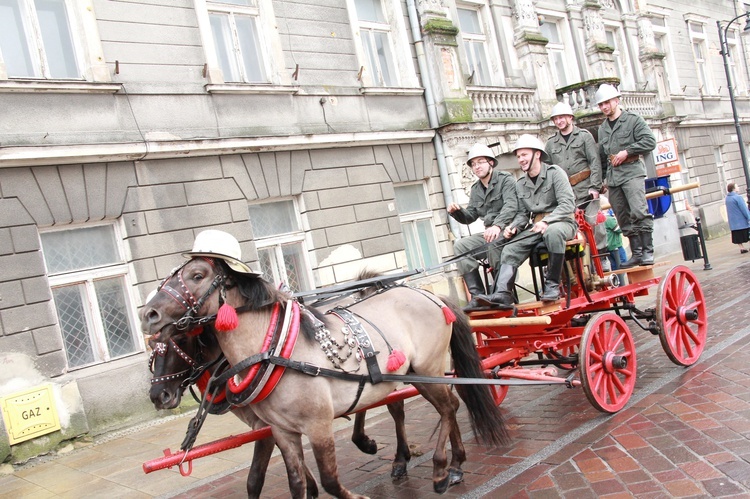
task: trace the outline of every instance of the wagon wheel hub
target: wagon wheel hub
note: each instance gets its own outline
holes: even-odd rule
[[[627,368],[628,362],[627,357],[620,355],[616,355],[614,352],[608,351],[603,354],[602,360],[603,368],[606,373],[611,374],[615,372],[619,369],[623,369]]]
[[[677,319],[681,325],[687,324],[688,322],[697,320],[699,316],[697,309],[689,309],[686,307],[680,306],[677,310]]]

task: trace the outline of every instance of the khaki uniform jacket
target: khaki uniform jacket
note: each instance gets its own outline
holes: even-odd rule
[[[655,136],[643,118],[635,113],[624,110],[618,119],[614,127],[610,127],[607,119],[602,122],[599,128],[598,134],[601,162],[605,165],[607,184],[611,186],[618,186],[633,178],[646,176],[645,164],[641,159],[613,167],[609,164],[608,157],[625,149],[629,155],[638,155],[650,153],[656,146]]]
[[[486,189],[479,180],[472,185],[468,206],[450,214],[457,221],[464,224],[470,224],[479,218],[483,219],[485,227],[497,226],[502,230],[512,221],[518,208],[518,202],[515,187],[515,180],[510,173],[493,168],[491,179]]]
[[[513,222],[513,227],[524,228],[533,215],[547,213],[541,220],[549,224],[566,220],[570,221],[574,220],[575,202],[574,194],[564,170],[558,166],[542,163],[542,167],[535,184],[525,175],[516,182],[516,189],[519,205],[518,212]]]
[[[579,205],[588,199],[589,189],[601,190],[602,184],[602,171],[598,147],[591,133],[575,126],[567,142],[559,131],[546,142],[545,150],[550,157],[551,163],[562,167],[569,176],[588,169],[592,172],[589,177],[572,186],[576,201]]]

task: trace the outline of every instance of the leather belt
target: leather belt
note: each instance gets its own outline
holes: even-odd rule
[[[630,163],[641,160],[642,156],[639,154],[633,154],[635,155],[631,155],[627,156],[625,160],[616,167],[618,167],[624,164],[629,163]],[[612,159],[613,159],[615,155],[610,155],[609,158],[609,162],[611,166],[612,163]]]
[[[534,214],[533,219],[532,219],[534,224],[540,221],[545,217],[551,213],[552,212],[548,212],[546,213],[542,213]]]
[[[590,177],[591,173],[591,169],[585,169],[569,176],[569,181],[572,187],[576,185],[582,181]]]
[[[546,213],[541,213],[535,214],[531,217],[532,223],[536,223],[540,221],[545,217],[551,214],[553,212],[544,212]],[[575,215],[573,214],[569,214],[571,215],[567,215],[564,217],[569,217],[570,219],[575,220]]]

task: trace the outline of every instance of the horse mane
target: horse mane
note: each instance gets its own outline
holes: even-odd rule
[[[359,273],[356,279],[357,281],[361,281],[378,277],[382,276],[384,273],[366,268],[363,268]],[[369,285],[358,290],[353,294],[356,298],[361,300],[371,295],[375,292],[377,288],[373,285]]]
[[[284,304],[291,298],[291,294],[276,288],[273,283],[268,282],[263,277],[237,272],[227,266],[223,260],[218,260],[220,264],[226,274],[236,286],[240,294],[245,300],[250,310],[259,310],[272,305],[277,302]]]

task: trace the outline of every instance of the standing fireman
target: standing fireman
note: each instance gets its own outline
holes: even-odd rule
[[[598,136],[602,164],[606,164],[606,182],[610,202],[623,234],[629,238],[632,255],[630,259],[622,264],[622,268],[629,268],[639,265],[650,265],[654,264],[653,231],[653,216],[649,213],[645,193],[646,168],[641,155],[651,152],[656,146],[656,140],[653,133],[643,118],[636,114],[620,107],[620,92],[612,85],[604,84],[599,87],[595,95],[596,102],[606,119],[599,127]]]
[[[566,171],[575,196],[576,206],[584,211],[584,216],[587,222],[593,229],[596,246],[600,254],[607,253],[606,229],[603,224],[596,223],[600,207],[599,194],[602,187],[602,171],[598,147],[591,133],[574,125],[574,115],[570,104],[560,102],[553,107],[551,118],[558,130],[546,143],[545,150],[551,159],[550,163],[560,166]]]
[[[458,255],[470,251],[488,243],[503,241],[503,231],[514,218],[518,206],[514,178],[509,173],[495,169],[497,162],[490,148],[483,144],[477,143],[469,151],[467,163],[478,180],[471,187],[468,206],[464,208],[453,202],[447,208],[450,215],[460,223],[470,224],[481,217],[486,228],[482,234],[475,234],[458,239],[454,244],[454,250]],[[458,261],[458,268],[471,295],[471,299],[465,309],[477,308],[476,297],[486,292],[478,269],[479,264],[476,258],[464,258]],[[495,244],[490,246],[486,254],[492,267],[498,268],[502,246]],[[476,257],[485,256],[484,252]]]
[[[566,241],[574,237],[578,227],[574,219],[575,199],[567,175],[560,167],[550,164],[542,141],[531,135],[525,134],[520,136],[513,149],[521,169],[524,174],[516,183],[519,209],[511,225],[505,228],[504,234],[506,238],[516,237],[506,244],[501,256],[501,265],[495,283],[495,291],[490,297],[484,296],[479,299],[480,303],[492,303],[510,306],[513,302],[512,293],[513,282],[516,270],[528,257],[539,242],[544,241],[548,251],[549,257],[542,301],[554,301],[560,298],[559,285],[564,261]],[[518,230],[523,228],[531,225],[517,236]]]

